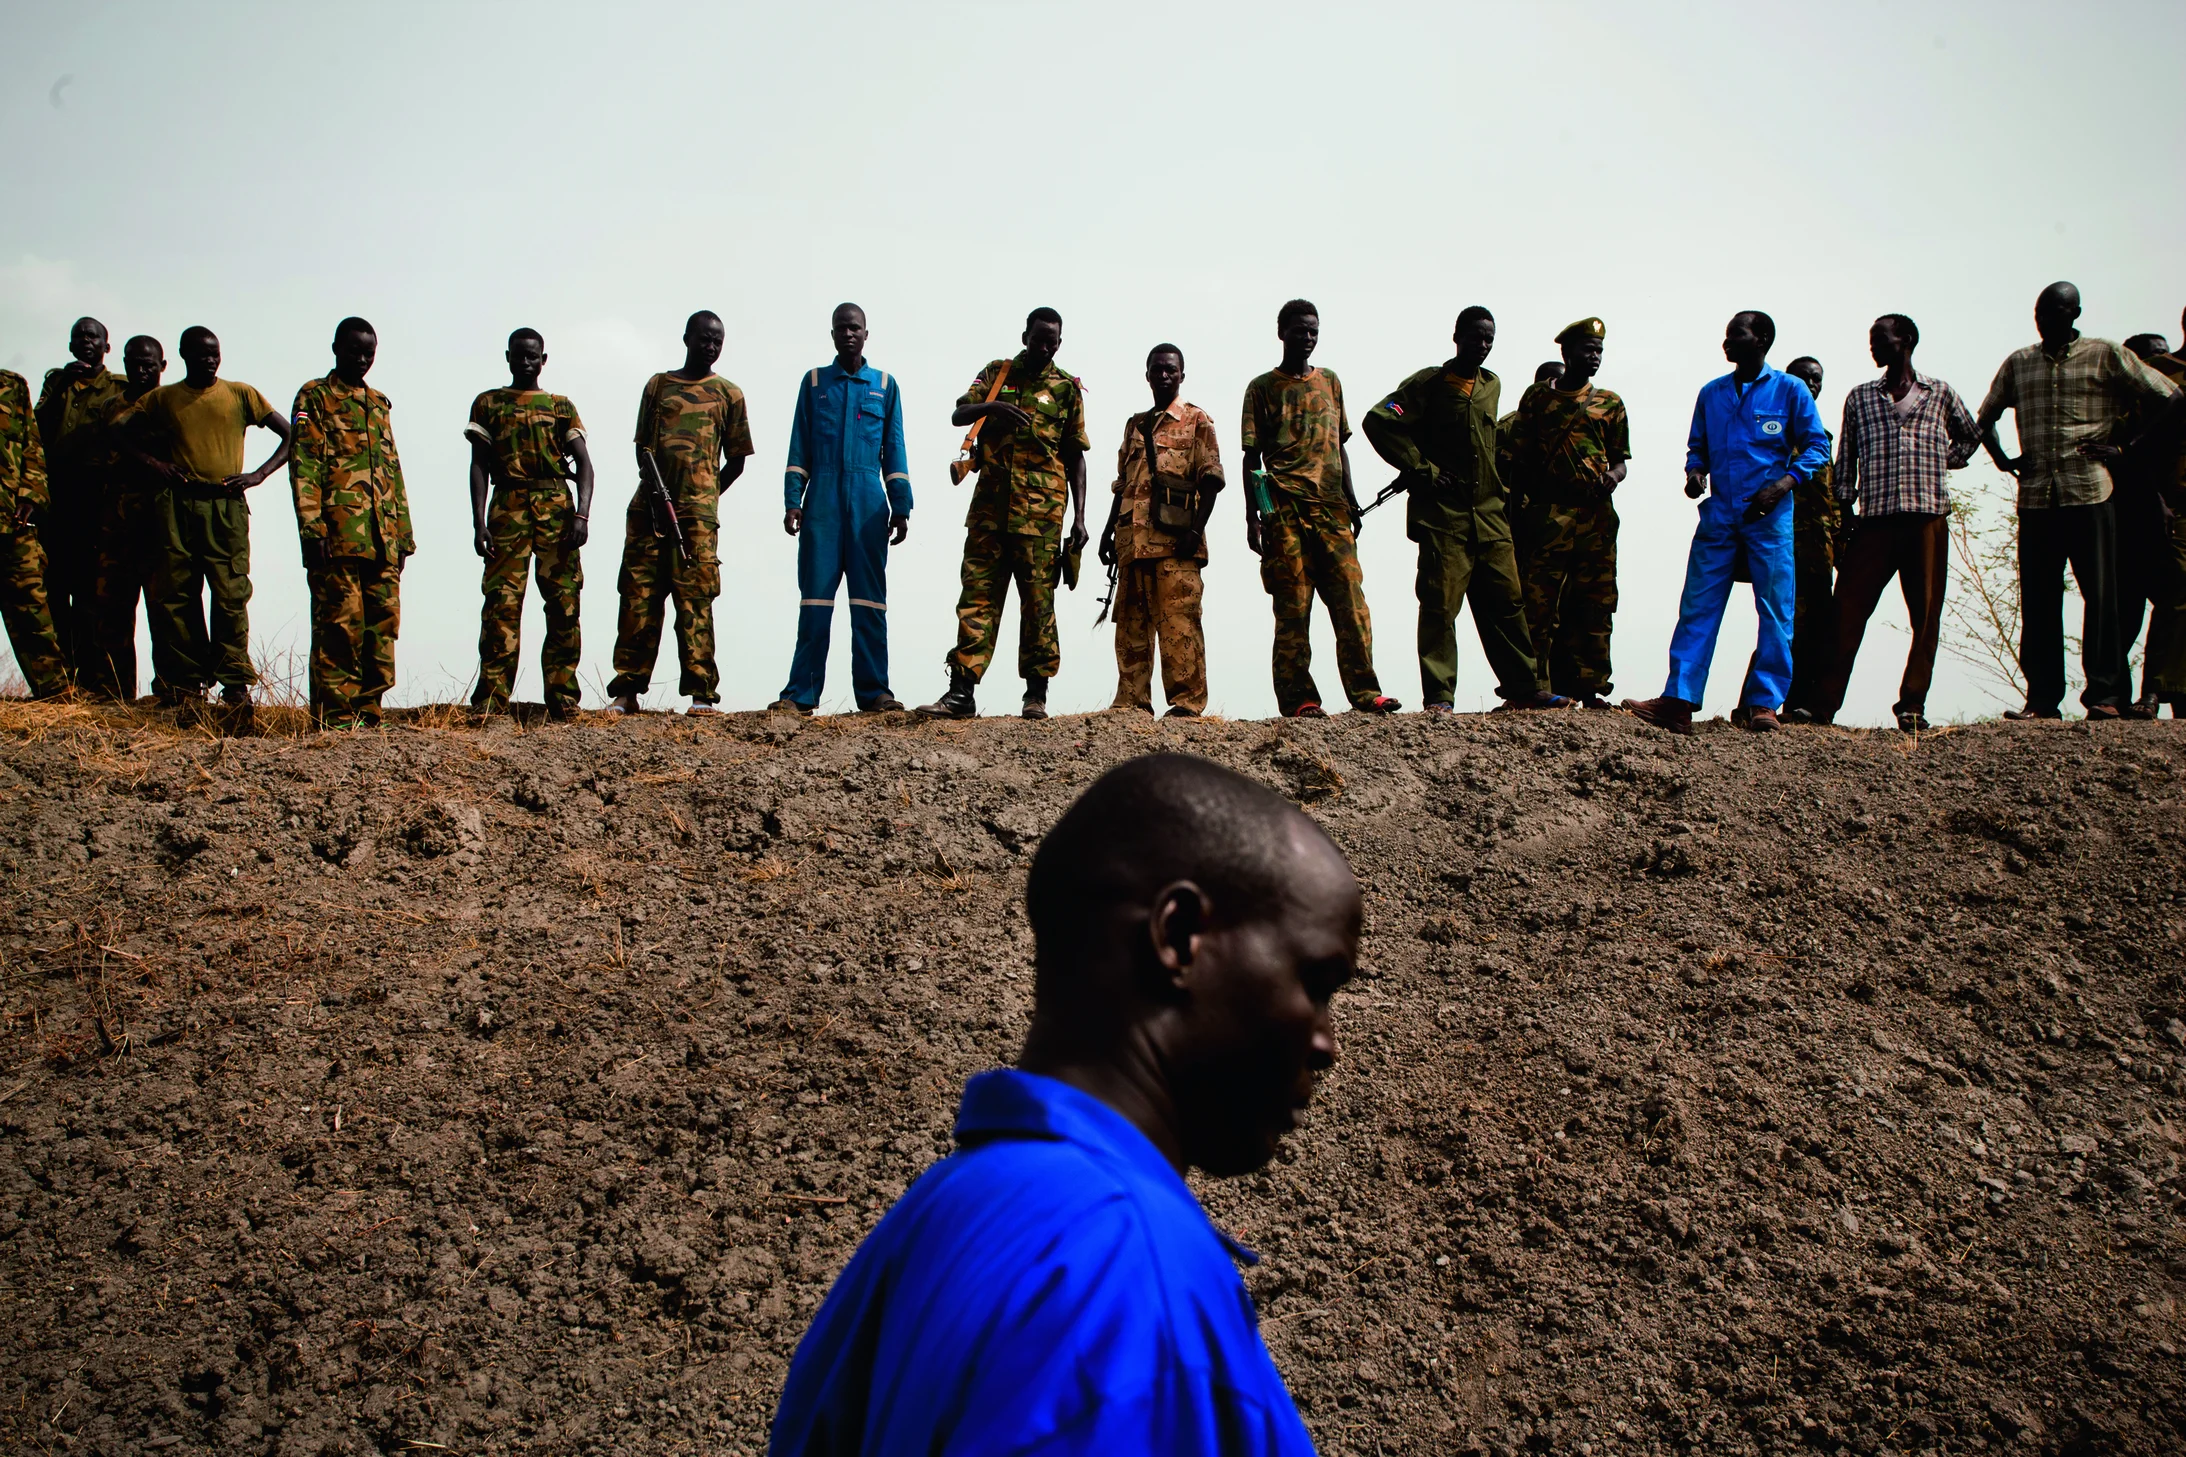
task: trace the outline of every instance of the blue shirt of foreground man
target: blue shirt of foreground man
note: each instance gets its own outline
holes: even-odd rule
[[[1270,791],[1199,758],[1158,754],[1126,763],[1095,782],[1041,842],[1027,888],[1038,965],[1033,1022],[1016,1069],[980,1073],[966,1086],[955,1130],[958,1149],[914,1185],[865,1240],[823,1305],[794,1357],[771,1437],[773,1454],[1310,1454],[1312,1443],[1266,1350],[1233,1256],[1251,1259],[1210,1225],[1182,1177],[1190,1166],[1220,1178],[1256,1171],[1270,1159],[1336,1054],[1329,1001],[1355,970],[1361,895],[1344,856],[1308,818]]]

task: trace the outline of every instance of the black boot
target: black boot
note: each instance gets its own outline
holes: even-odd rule
[[[1048,716],[1046,702],[1049,680],[1041,677],[1029,677],[1024,680],[1026,689],[1020,716],[1027,720],[1045,720]]]
[[[969,673],[960,668],[951,667],[949,688],[937,702],[919,707],[915,711],[920,717],[931,718],[969,719],[977,716],[975,697],[976,682]]]

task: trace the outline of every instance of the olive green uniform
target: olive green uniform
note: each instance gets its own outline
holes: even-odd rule
[[[48,499],[48,479],[27,380],[11,371],[0,370],[0,612],[18,668],[33,698],[52,697],[69,687],[66,667],[56,642],[46,598],[46,559],[31,514],[44,509]]]
[[[109,493],[114,455],[110,422],[122,400],[123,377],[101,368],[86,371],[71,365],[47,371],[35,412],[47,463],[50,501],[40,521],[40,540],[47,557],[47,598],[58,648],[71,675],[89,687],[100,687],[111,674],[100,672],[95,590],[101,516]]]
[[[1407,495],[1407,531],[1418,546],[1418,650],[1424,698],[1428,704],[1454,704],[1457,670],[1456,617],[1469,601],[1482,645],[1506,701],[1531,698],[1541,687],[1526,623],[1523,598],[1497,458],[1500,381],[1484,367],[1470,380],[1458,374],[1454,360],[1412,374],[1364,418],[1365,433],[1385,461],[1416,481]]]
[[[378,723],[384,694],[393,686],[400,619],[400,576],[415,543],[399,458],[391,432],[391,402],[369,385],[352,386],[331,374],[303,385],[294,400],[290,473],[312,604],[311,700],[320,721],[336,726]]]
[[[652,376],[642,392],[634,443],[653,452],[682,529],[687,548],[679,549],[672,534],[660,536],[642,483],[626,511],[624,549],[618,580],[619,610],[609,697],[638,696],[648,692],[671,599],[679,663],[679,692],[702,705],[720,700],[712,607],[721,590],[718,538],[721,459],[753,454],[745,398],[738,386],[713,373],[695,381],[665,372]]]
[[[2148,630],[2143,655],[2143,697],[2153,696],[2172,704],[2175,717],[2186,711],[2186,444],[2173,443],[2170,459],[2151,463],[2152,485],[2165,507],[2159,536],[2149,554],[2155,561],[2148,588]],[[2172,383],[2186,390],[2186,345],[2179,351],[2156,356],[2147,363]]]
[[[1031,424],[1021,427],[990,416],[981,427],[977,457],[978,477],[966,519],[956,644],[946,658],[948,666],[979,682],[992,661],[1003,607],[1012,582],[1020,601],[1019,674],[1027,680],[1053,678],[1061,664],[1053,605],[1062,527],[1070,487],[1066,453],[1084,454],[1090,447],[1085,421],[1082,382],[1052,364],[1035,373],[1021,354],[1011,360],[995,359],[983,368],[957,402],[959,408],[984,402],[998,371],[1010,371],[996,400],[1026,410]]]
[[[485,452],[491,488],[485,526],[491,549],[483,570],[479,677],[471,700],[477,708],[505,708],[519,664],[522,609],[528,576],[535,573],[546,625],[541,661],[545,701],[551,709],[573,709],[581,699],[576,670],[581,656],[580,599],[583,581],[569,459],[574,443],[585,437],[581,418],[569,398],[544,392],[502,388],[481,393],[474,402],[464,435]]]
[[[1630,454],[1628,418],[1620,397],[1590,384],[1570,393],[1543,381],[1527,388],[1505,438],[1504,465],[1525,488],[1513,524],[1531,642],[1553,693],[1580,698],[1605,698],[1611,690],[1611,629],[1617,604],[1616,555],[1619,519],[1612,504],[1610,470]]]
[[[1351,433],[1340,381],[1333,371],[1311,367],[1301,376],[1274,369],[1249,383],[1243,405],[1243,448],[1261,453],[1269,501],[1261,516],[1261,577],[1273,608],[1272,674],[1279,712],[1290,717],[1306,704],[1320,705],[1320,694],[1311,672],[1310,615],[1314,596],[1320,596],[1336,639],[1339,675],[1348,701],[1356,708],[1371,708],[1383,698],[1373,660],[1372,629],[1345,484],[1343,448]]]

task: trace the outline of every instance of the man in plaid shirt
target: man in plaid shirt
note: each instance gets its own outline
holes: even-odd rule
[[[1911,318],[1892,313],[1876,319],[1870,330],[1870,353],[1885,375],[1856,386],[1846,398],[1838,441],[1834,487],[1842,504],[1859,506],[1837,579],[1835,656],[1814,708],[1819,721],[1830,722],[1841,705],[1867,622],[1893,575],[1899,580],[1912,629],[1912,642],[1894,711],[1898,728],[1911,733],[1925,728],[1924,707],[1937,653],[1948,565],[1948,472],[1963,468],[1980,441],[1975,419],[1949,383],[1917,373],[1911,361],[1920,333]]]
[[[2003,715],[2012,720],[2057,719],[2066,686],[2062,624],[2063,572],[2068,562],[2084,601],[2083,660],[2087,683],[2081,698],[2090,719],[2116,719],[2129,695],[2129,669],[2118,620],[2116,594],[2116,525],[2110,464],[2128,449],[2109,442],[2113,425],[2137,404],[2148,404],[2146,435],[2165,432],[2182,401],[2179,390],[2113,341],[2083,337],[2074,326],[2082,308],[2078,289],[2060,281],[2043,290],[2034,309],[2040,343],[2014,352],[1998,371],[1976,423],[1996,468],[2018,479],[2021,663],[2028,694],[2025,708]],[[1995,429],[2005,409],[2014,409],[2022,454],[2015,458],[2004,453]]]

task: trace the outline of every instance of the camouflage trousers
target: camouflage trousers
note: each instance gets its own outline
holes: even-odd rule
[[[249,656],[250,542],[248,502],[239,496],[189,487],[172,487],[157,494],[157,515],[147,524],[158,563],[146,610],[153,620],[154,676],[177,692],[197,692],[215,683],[240,689],[258,681]],[[170,657],[161,662],[162,643]]]
[[[136,641],[137,612],[141,597],[154,635],[154,670],[172,659],[163,638],[169,619],[151,609],[160,566],[161,511],[158,492],[120,491],[110,493],[102,509],[94,568],[92,650],[78,655],[78,685],[90,694],[125,702],[136,696],[139,668]],[[153,690],[172,697],[172,688],[155,675]]]
[[[46,558],[36,531],[19,523],[0,537],[0,613],[19,671],[32,697],[45,698],[64,692],[69,685],[67,670],[58,648],[46,596]]]
[[[312,606],[311,699],[315,716],[324,724],[379,723],[382,698],[394,682],[396,641],[399,633],[401,564],[364,559],[332,559],[307,574]]]
[[[528,576],[535,574],[546,625],[541,660],[545,702],[550,707],[575,707],[581,696],[576,672],[582,650],[579,608],[583,579],[580,551],[573,541],[574,509],[566,483],[555,481],[499,484],[488,510],[487,529],[493,552],[483,569],[479,675],[472,699],[474,707],[506,708],[520,661],[522,611]]]
[[[1373,663],[1371,616],[1364,595],[1353,529],[1344,506],[1303,503],[1279,494],[1273,510],[1261,516],[1261,580],[1272,601],[1274,621],[1272,671],[1279,712],[1288,717],[1304,704],[1322,701],[1311,672],[1310,612],[1316,592],[1324,605],[1336,637],[1339,675],[1349,702],[1356,707],[1368,707],[1382,695]]]
[[[1576,698],[1607,697],[1611,691],[1611,634],[1618,598],[1616,575],[1619,519],[1608,498],[1582,504],[1543,502],[1528,506],[1519,525],[1516,544],[1529,632],[1538,666],[1552,692]]]
[[[1203,591],[1201,564],[1193,558],[1161,557],[1126,561],[1119,566],[1114,617],[1118,684],[1112,708],[1151,711],[1151,679],[1157,642],[1160,651],[1163,686],[1168,707],[1204,713],[1208,695],[1201,614]]]
[[[625,546],[617,582],[620,601],[609,696],[642,695],[649,689],[670,602],[674,603],[674,622],[680,669],[679,692],[696,702],[711,703],[719,700],[719,675],[716,661],[713,605],[720,592],[717,525],[697,519],[696,511],[684,512],[682,522],[689,553],[679,552],[672,538],[654,537],[650,512],[641,493],[627,513]]]
[[[1014,581],[1020,602],[1019,673],[1024,679],[1050,679],[1060,671],[1060,652],[1054,611],[1059,536],[1022,534],[969,527],[966,538],[957,611],[959,639],[945,661],[951,669],[966,672],[975,683],[983,678],[994,656],[1002,611],[1011,585]]]

